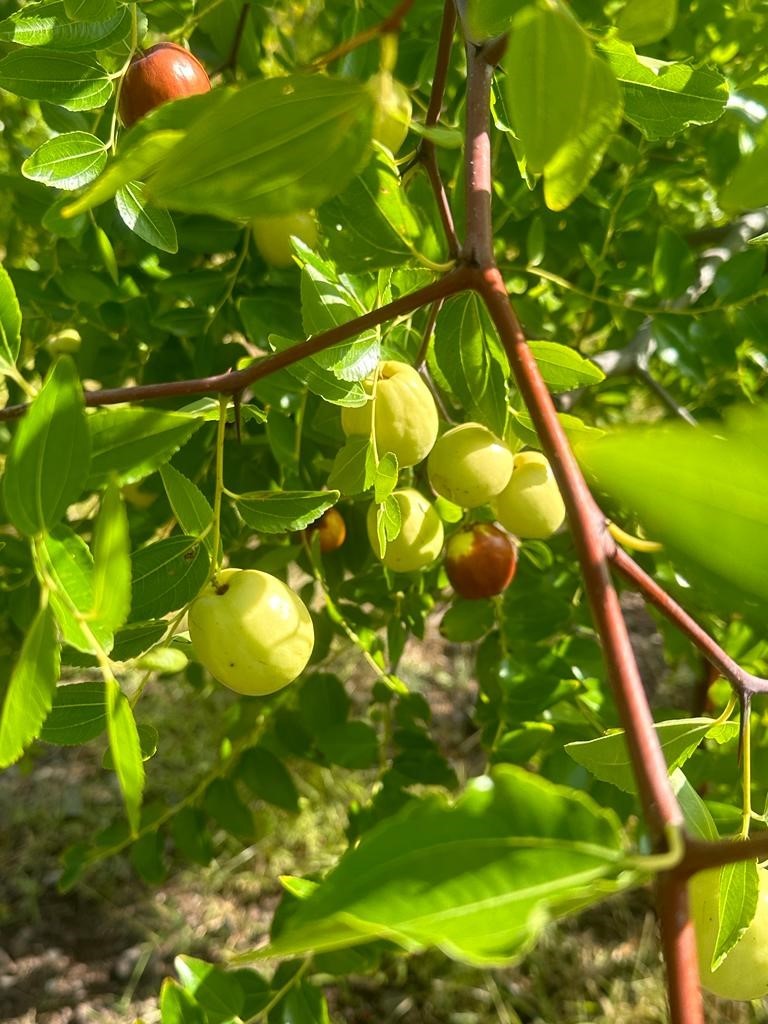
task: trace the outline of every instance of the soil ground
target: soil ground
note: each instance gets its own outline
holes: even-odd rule
[[[174,871],[165,883],[155,888],[142,882],[124,855],[99,864],[73,891],[63,896],[56,889],[61,849],[111,820],[120,808],[111,774],[100,769],[101,753],[92,746],[75,750],[42,746],[31,763],[0,776],[0,1021],[4,1024],[130,1024],[140,1018],[146,1024],[159,1022],[157,996],[162,977],[173,973],[173,956],[183,952],[215,961],[223,952],[249,948],[263,939],[279,895],[278,874],[323,871],[344,847],[345,809],[357,785],[354,776],[322,770],[301,780],[303,809],[298,818],[265,811],[262,841],[243,849],[223,834],[217,837],[216,857],[207,868]],[[342,1024],[661,1024],[668,1021],[656,926],[650,894],[639,889],[548,929],[535,950],[516,968],[490,972],[463,967],[432,951],[409,959],[393,957],[375,974],[332,983],[326,990],[333,1020]],[[225,708],[230,697],[217,690],[190,702],[190,687],[164,678],[142,700],[142,713],[159,727],[164,744],[149,768],[154,793],[176,801],[211,764],[212,717]],[[428,697],[437,721],[435,730],[447,751],[466,746],[469,698],[466,654],[443,646],[434,636],[427,646],[412,650],[405,670]],[[767,1024],[768,1005],[729,1004],[712,999],[707,1002],[709,1024]]]

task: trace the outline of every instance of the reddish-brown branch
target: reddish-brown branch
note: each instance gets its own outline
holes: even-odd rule
[[[85,403],[89,408],[130,402],[208,394],[236,394],[255,382],[308,357],[328,349],[386,321],[409,314],[422,307],[466,289],[471,276],[466,268],[460,267],[438,280],[426,286],[353,320],[321,333],[283,351],[266,357],[245,369],[202,378],[90,391],[85,392]],[[23,415],[29,405],[23,404],[0,409],[0,421],[16,419]]]
[[[470,44],[467,49],[468,68],[466,162],[466,237],[462,255],[469,262],[482,267],[489,267],[493,265],[491,206],[491,187],[490,94],[494,70]]]
[[[687,875],[706,869],[750,859],[764,860],[768,859],[768,830],[746,839],[738,839],[707,841],[689,837],[687,841],[686,855],[684,859],[684,869]]]
[[[658,910],[663,951],[666,968],[671,1020],[683,1024],[704,1024],[704,1015],[698,975],[696,938],[689,912],[687,886],[684,879],[675,873],[663,872],[656,879],[656,902]]]
[[[456,22],[456,13],[454,0],[445,0],[435,68],[425,123],[426,127],[434,127],[438,122],[441,114]],[[423,138],[420,144],[417,158],[423,165],[429,178],[448,245],[450,258],[457,258],[460,247],[450,206],[437,162],[436,147],[430,139]]]
[[[380,22],[363,30],[326,53],[316,58],[310,66],[314,69],[319,69],[345,56],[361,46],[387,33],[399,33],[403,20],[413,5],[414,0],[401,0],[389,15]]]
[[[747,672],[739,666],[695,620],[618,545],[614,545],[608,552],[609,557],[618,571],[634,584],[644,597],[681,630],[694,644],[717,670],[739,693],[768,693],[768,681]]]

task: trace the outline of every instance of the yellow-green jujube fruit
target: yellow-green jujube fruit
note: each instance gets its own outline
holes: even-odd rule
[[[711,963],[718,932],[719,896],[719,881],[720,869],[716,868],[695,874],[689,884],[689,895],[696,936],[699,965],[702,986],[716,995],[733,1000],[754,1000],[768,995],[768,869],[758,868],[759,889],[756,913],[746,930],[719,967],[712,973]]]
[[[373,76],[369,81],[369,88],[373,91],[375,106],[372,135],[374,139],[395,154],[399,151],[407,136],[412,116],[412,105],[410,97],[404,86],[393,78],[390,72],[382,71]]]
[[[417,371],[407,364],[397,361],[385,361],[380,364],[375,399],[359,407],[343,407],[341,415],[342,428],[347,436],[359,435],[369,436],[375,422],[376,447],[379,458],[389,451],[396,455],[400,468],[413,466],[422,461],[431,451],[438,434],[438,413],[432,394]],[[365,385],[370,395],[373,385],[371,377]]]
[[[290,240],[292,236],[296,236],[310,248],[315,248],[318,239],[317,222],[312,212],[297,212],[286,215],[252,219],[251,225],[252,234],[257,248],[266,262],[275,268],[287,268],[294,265],[294,252]]]
[[[442,497],[464,508],[474,508],[485,504],[501,492],[509,482],[512,473],[514,457],[509,448],[486,427],[478,423],[470,422],[454,427],[438,438],[429,456],[427,466],[429,481],[434,491]]]
[[[548,460],[543,454],[532,450],[515,454],[512,474],[506,487],[491,503],[497,519],[508,531],[523,539],[547,539],[559,529],[565,518],[565,506]]]
[[[434,562],[440,554],[443,546],[444,536],[443,524],[432,504],[415,489],[406,488],[392,493],[398,504],[401,516],[401,530],[397,537],[388,543],[382,558],[376,529],[377,507],[375,503],[370,506],[367,518],[367,529],[370,542],[375,553],[386,567],[397,572],[414,572]]]
[[[225,569],[218,573],[191,605],[188,618],[190,636],[197,658],[217,680],[234,691],[247,695],[264,695],[277,691],[295,680],[306,667],[314,647],[314,629],[308,610],[300,599],[284,582],[260,570]]]

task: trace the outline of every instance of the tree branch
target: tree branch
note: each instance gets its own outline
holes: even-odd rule
[[[430,128],[438,124],[441,114],[456,22],[456,13],[454,0],[445,0],[436,61],[425,125]],[[448,245],[450,258],[457,258],[460,248],[452,213],[438,165],[435,143],[427,138],[422,138],[414,163],[418,162],[422,163],[429,178]]]
[[[237,394],[255,382],[291,365],[343,342],[368,329],[391,319],[411,313],[424,306],[463,290],[469,286],[470,273],[466,268],[459,267],[435,282],[348,322],[321,333],[283,351],[266,357],[244,369],[202,378],[90,391],[84,393],[86,407],[96,407],[137,401],[210,394]],[[0,411],[0,422],[20,418],[30,406],[24,404],[7,407]]]
[[[743,670],[691,616],[620,547],[614,544],[607,554],[617,570],[635,585],[645,598],[686,635],[723,677],[727,679],[735,690],[741,694],[768,693],[768,681]]]

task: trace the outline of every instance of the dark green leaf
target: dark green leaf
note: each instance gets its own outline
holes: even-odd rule
[[[185,536],[175,536],[149,545],[132,554],[133,600],[133,613],[137,619],[152,619],[180,609],[196,596],[207,579],[209,561],[205,547],[194,538]]]
[[[322,513],[335,504],[340,496],[338,491],[270,491],[252,492],[238,496],[235,503],[240,514],[247,525],[260,533],[280,533],[303,529],[320,517]]]
[[[145,187],[139,181],[131,181],[118,189],[115,195],[115,204],[121,219],[132,232],[152,246],[165,252],[174,253],[178,252],[178,240],[173,220],[167,210],[153,205],[145,199]]]
[[[372,726],[360,721],[349,721],[315,732],[315,739],[318,747],[331,763],[350,769],[363,769],[371,767],[377,763],[379,755],[378,737]]]
[[[216,779],[208,787],[204,796],[204,808],[211,818],[222,828],[234,836],[244,841],[251,841],[254,837],[254,821],[250,810],[241,800],[233,783],[227,779]]]
[[[89,183],[100,175],[107,162],[107,153],[103,142],[95,136],[86,132],[76,131],[59,135],[43,143],[22,164],[22,173],[28,178],[62,190],[74,190]]]
[[[103,682],[85,682],[68,685],[58,686],[55,691],[52,708],[45,721],[39,738],[49,743],[67,746],[84,744],[102,734],[106,727],[106,710],[104,686]]]
[[[299,795],[292,778],[282,761],[269,751],[261,747],[255,747],[246,751],[240,759],[237,769],[237,775],[258,798],[292,813],[297,813],[299,809],[298,800]]]

